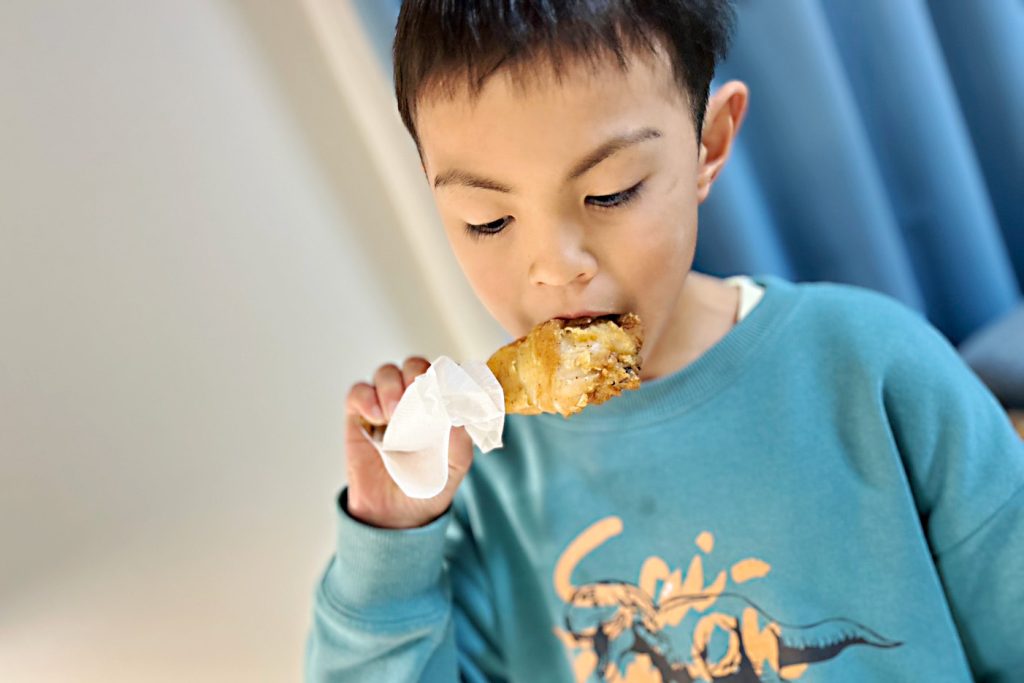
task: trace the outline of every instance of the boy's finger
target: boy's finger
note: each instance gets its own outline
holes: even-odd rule
[[[375,374],[373,380],[376,390],[378,402],[383,410],[385,419],[389,421],[404,391],[405,387],[401,370],[395,364],[387,364],[380,367]]]
[[[350,417],[356,417],[361,418],[372,424],[380,425],[386,422],[383,411],[377,399],[377,393],[374,387],[364,382],[356,383],[350,390],[346,402],[346,414]]]
[[[420,375],[426,372],[430,366],[430,362],[421,357],[410,357],[405,360],[402,367],[403,383],[406,388]]]
[[[362,433],[362,428],[373,434],[375,429],[382,429],[386,422],[382,410],[377,401],[376,391],[373,386],[366,383],[358,383],[351,388],[347,398],[345,411],[346,415],[345,440],[346,444],[353,445],[363,442],[365,438]]]

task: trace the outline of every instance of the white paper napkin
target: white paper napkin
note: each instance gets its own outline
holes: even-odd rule
[[[406,495],[413,498],[431,498],[443,491],[448,479],[448,453],[451,427],[464,426],[471,439],[483,453],[500,447],[505,415],[503,391],[497,379],[484,362],[475,361],[459,365],[447,356],[440,356],[404,392],[381,439],[376,439],[363,428],[363,432],[380,453],[388,473]]]

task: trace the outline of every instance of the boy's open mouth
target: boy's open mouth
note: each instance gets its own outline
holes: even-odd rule
[[[615,321],[623,314],[616,312],[588,311],[580,311],[573,313],[556,316],[551,319],[562,320],[569,324],[587,324],[591,321],[598,320],[610,320]],[[588,321],[581,323],[579,321]]]
[[[566,327],[585,327],[598,322],[607,321],[619,324],[624,314],[613,313],[608,314],[575,316],[571,317],[557,318],[559,320],[563,320]]]

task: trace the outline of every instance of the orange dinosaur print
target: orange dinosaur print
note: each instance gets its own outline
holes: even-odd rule
[[[739,585],[769,576],[771,565],[758,558],[745,557],[707,581],[702,554],[695,554],[684,572],[657,556],[650,556],[641,563],[638,582],[604,580],[577,586],[571,581],[574,570],[593,551],[624,531],[621,519],[611,515],[592,524],[567,545],[557,563],[552,576],[555,591],[565,605],[564,628],[553,629],[568,652],[577,683],[596,680],[620,683],[690,683],[697,681],[740,683],[761,683],[799,679],[811,665],[833,659],[849,646],[860,645],[886,649],[902,645],[846,618],[832,618],[806,626],[790,625],[777,621],[740,593],[725,590],[730,584]],[[706,556],[714,550],[714,535],[705,530],[694,539],[698,549]],[[689,613],[696,622],[680,639],[678,626]]]

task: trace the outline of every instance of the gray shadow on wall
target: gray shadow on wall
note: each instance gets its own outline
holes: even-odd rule
[[[394,278],[384,278],[374,283],[390,301],[400,302],[401,315],[418,347],[413,353],[428,355],[434,351],[450,353],[455,342],[439,322],[441,313],[426,294],[426,281],[416,264],[413,252],[401,237],[394,212],[388,207],[367,202],[366,198],[379,194],[379,184],[385,182],[369,162],[370,152],[357,131],[356,125],[343,100],[319,43],[300,3],[280,2],[276,0],[226,0],[226,4],[236,15],[258,49],[286,108],[295,119],[311,158],[315,161],[342,213],[352,216],[358,229],[354,236],[372,262],[413,269],[413,275],[402,280],[415,283],[406,291]],[[403,359],[379,359],[398,362]]]

